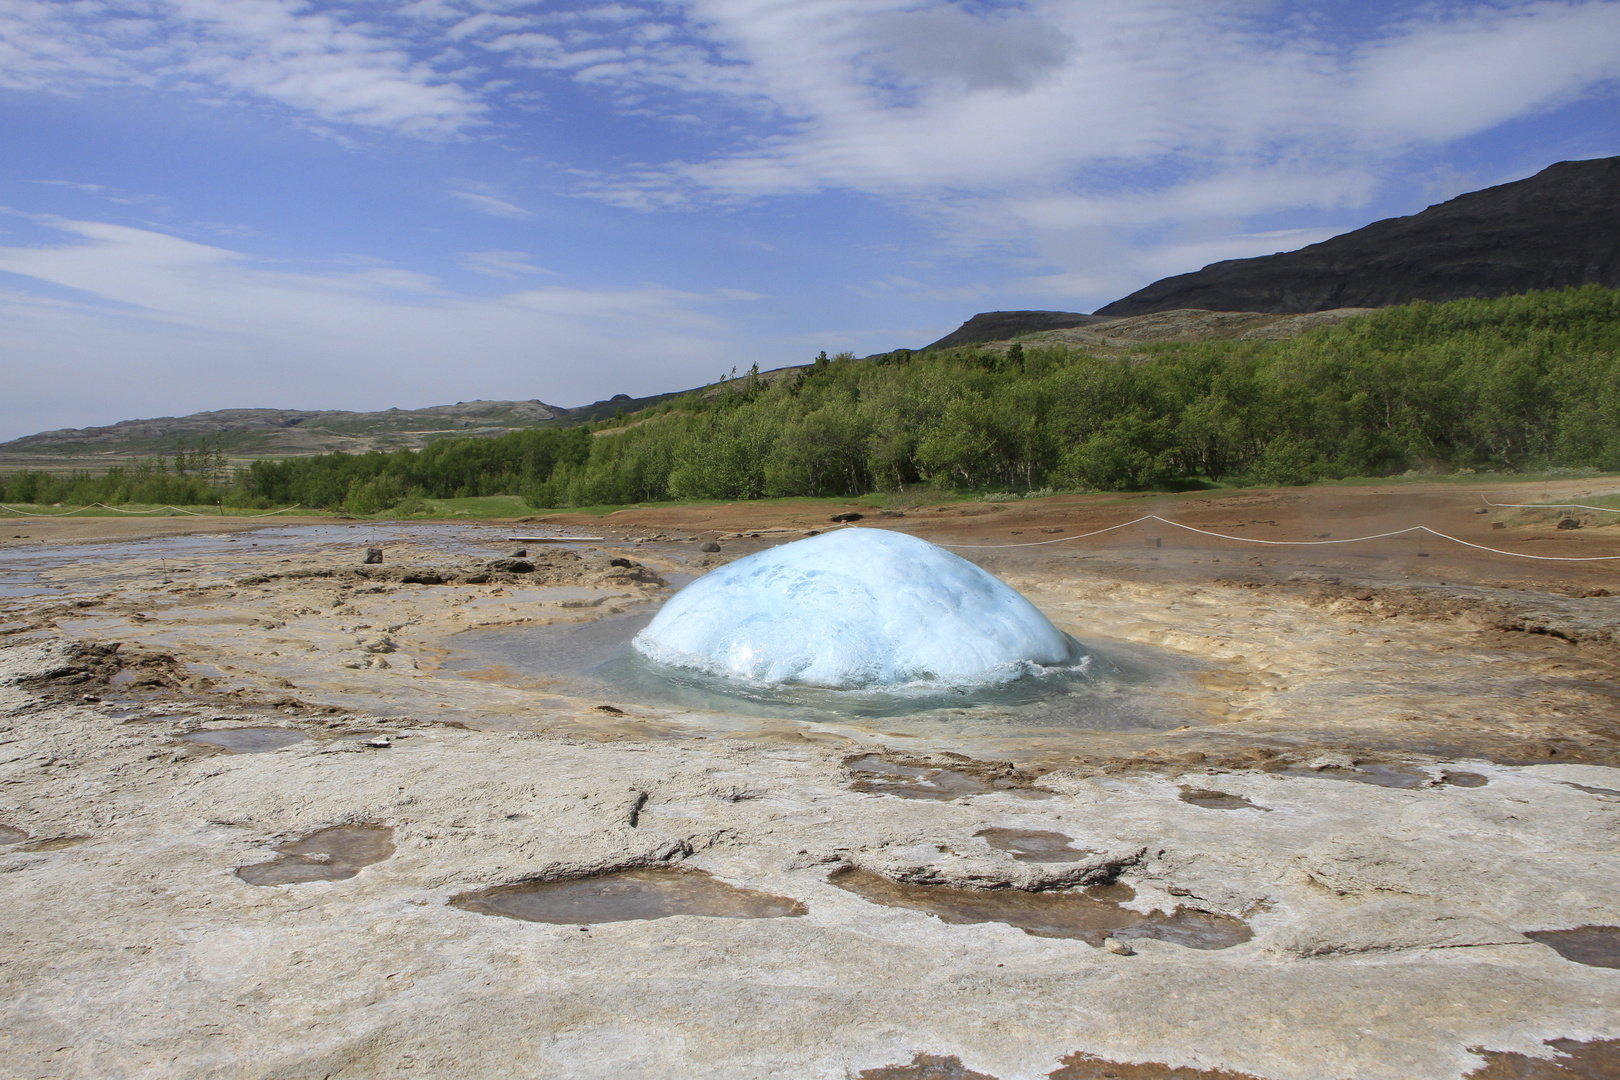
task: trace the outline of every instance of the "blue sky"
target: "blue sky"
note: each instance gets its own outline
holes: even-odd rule
[[[405,408],[480,398],[536,398],[564,406],[703,383],[734,367],[774,367],[830,352],[923,345],[983,309],[1091,310],[1160,277],[1222,259],[1283,251],[1570,159],[1620,154],[1620,1],[1273,3],[1256,0],[616,0],[603,3],[520,0],[0,0],[0,440],[52,428],[230,407]]]

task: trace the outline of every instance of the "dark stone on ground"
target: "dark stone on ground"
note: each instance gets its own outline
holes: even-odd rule
[[[528,558],[528,552],[526,548],[518,548],[510,553],[510,558]]]
[[[382,548],[378,547],[367,547],[363,561],[364,564],[381,564],[383,561],[383,555]]]
[[[721,547],[717,542],[711,541],[703,544],[700,550],[706,553],[717,553],[721,551]]]
[[[1557,523],[1556,528],[1560,530],[1569,530],[1581,528],[1581,523],[1578,519],[1565,517]]]
[[[490,561],[487,565],[489,570],[496,572],[521,574],[532,573],[535,569],[534,564],[526,559],[516,558],[504,558]]]
[[[1097,315],[1121,317],[1181,309],[1294,313],[1350,307],[1381,307],[1423,300],[1437,303],[1468,297],[1491,297],[1593,284],[1620,288],[1620,157],[1558,163],[1527,179],[1468,193],[1409,217],[1387,219],[1294,252],[1211,264],[1199,271],[1163,279],[1098,310]]]
[[[858,521],[864,518],[863,514],[856,512],[847,512],[834,515],[829,519],[834,522],[845,523]]]

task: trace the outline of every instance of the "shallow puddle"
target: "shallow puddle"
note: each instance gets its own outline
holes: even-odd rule
[[[1620,790],[1590,786],[1572,782],[1563,782],[1568,786],[1587,793],[1596,795],[1616,797],[1620,797]]]
[[[1208,809],[1226,810],[1247,809],[1269,812],[1268,808],[1257,806],[1244,797],[1216,790],[1206,789],[1197,789],[1183,786],[1180,790],[1180,801]]]
[[[283,728],[237,728],[199,731],[183,736],[184,740],[219,747],[231,753],[247,754],[271,752],[304,741],[305,735]]]
[[[1253,936],[1247,924],[1235,918],[1178,907],[1169,914],[1158,911],[1145,914],[1122,907],[1120,902],[1134,898],[1134,891],[1123,885],[1088,889],[1081,893],[1034,893],[1013,889],[991,890],[901,883],[861,869],[846,869],[830,875],[829,882],[877,904],[925,912],[950,924],[1005,923],[1034,936],[1082,940],[1097,948],[1107,939],[1152,938],[1192,948],[1208,950],[1228,948],[1249,940]]]
[[[1188,1067],[1173,1067],[1157,1062],[1135,1063],[1122,1063],[1078,1052],[1064,1057],[1060,1069],[1047,1074],[1049,1080],[1257,1080],[1254,1076],[1222,1070],[1207,1070]]]
[[[993,848],[1010,853],[1015,860],[1039,863],[1054,863],[1073,862],[1087,855],[1099,854],[1093,850],[1077,849],[1072,846],[1072,838],[1064,834],[1052,831],[988,828],[977,832],[976,836],[984,839]]]
[[[1555,1055],[1550,1058],[1540,1058],[1514,1053],[1483,1051],[1486,1064],[1468,1075],[1463,1080],[1608,1080],[1620,1076],[1620,1040],[1595,1040],[1587,1043],[1562,1038],[1545,1042]]]
[[[1620,969],[1620,926],[1585,926],[1572,929],[1562,930],[1527,931],[1525,936],[1552,948],[1565,958],[1584,965]]]
[[[1339,768],[1311,769],[1305,768],[1291,768],[1282,771],[1285,775],[1332,779],[1364,783],[1395,789],[1413,789],[1430,784],[1433,778],[1425,772],[1378,764],[1364,764],[1349,769]],[[1456,774],[1472,776],[1477,774]],[[1462,784],[1461,786],[1478,786]]]
[[[1452,771],[1443,771],[1441,777],[1440,784],[1468,788],[1476,788],[1486,786],[1488,782],[1488,778],[1480,774],[1470,772]]]
[[[897,1064],[861,1070],[858,1076],[863,1080],[997,1080],[996,1076],[968,1069],[956,1055],[946,1056],[917,1053],[909,1064]]]
[[[796,917],[806,914],[805,906],[792,899],[726,884],[697,869],[641,869],[567,880],[526,882],[458,895],[450,903],[464,910],[533,922],[574,925],[658,919],[682,915],[740,919]]]
[[[34,841],[23,845],[20,850],[31,852],[43,852],[61,850],[78,846],[91,838],[84,835],[69,835]]]
[[[0,825],[0,846],[20,843],[28,839],[30,834],[25,831],[10,826]]]
[[[868,755],[848,761],[846,766],[857,778],[851,785],[851,790],[864,793],[883,794],[904,798],[938,801],[948,801],[972,795],[1003,791],[1025,798],[1050,798],[1052,793],[1022,786],[1012,781],[1001,779],[986,781],[957,770],[943,768],[907,766],[887,761],[875,755]]]
[[[339,881],[354,877],[361,868],[389,858],[395,851],[392,827],[365,825],[346,825],[319,830],[300,840],[277,847],[278,857],[270,861],[238,867],[236,873],[241,879],[252,885],[269,886],[317,881]]]

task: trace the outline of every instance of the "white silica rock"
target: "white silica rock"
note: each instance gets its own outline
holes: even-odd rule
[[[925,684],[962,685],[1009,680],[1040,668],[1074,665],[1080,650],[1023,596],[984,570],[934,544],[897,532],[854,527],[776,547],[739,559],[696,580],[670,599],[632,644],[653,661],[756,684],[787,684],[836,689],[866,689]]]

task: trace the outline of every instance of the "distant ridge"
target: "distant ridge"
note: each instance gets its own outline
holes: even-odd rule
[[[977,314],[952,333],[924,347],[926,349],[943,349],[1011,339],[1025,334],[1084,326],[1108,321],[1107,317],[1069,312],[1043,311],[998,311]]]
[[[1098,310],[1097,315],[1118,317],[1179,309],[1296,313],[1355,307],[1384,307],[1419,300],[1438,302],[1471,297],[1483,298],[1590,284],[1620,287],[1620,157],[1558,163],[1527,179],[1466,194],[1412,216],[1387,219],[1294,252],[1211,264],[1199,271],[1163,279]]]
[[[411,410],[392,409],[374,412],[248,408],[201,412],[185,416],[129,420],[106,426],[46,431],[0,444],[0,453],[108,455],[165,453],[173,450],[176,441],[218,443],[229,453],[254,455],[323,453],[338,450],[351,452],[419,448],[434,439],[451,435],[495,435],[519,429],[553,425],[568,418],[569,410],[536,401],[475,401]]]

